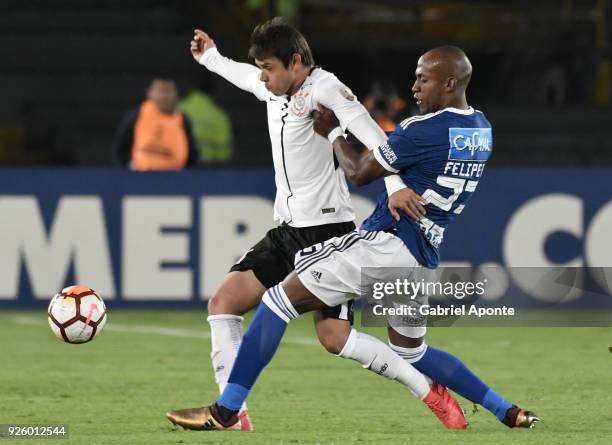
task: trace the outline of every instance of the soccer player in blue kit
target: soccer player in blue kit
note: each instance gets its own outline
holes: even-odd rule
[[[413,90],[415,99],[422,115],[404,120],[378,149],[361,153],[354,152],[344,138],[334,114],[323,107],[313,113],[315,131],[333,140],[334,152],[349,179],[357,185],[362,185],[392,173],[398,173],[404,182],[412,188],[398,192],[412,195],[411,203],[400,213],[389,211],[389,199],[386,193],[381,194],[375,209],[358,230],[300,251],[295,257],[295,270],[281,283],[268,289],[244,337],[226,387],[219,399],[207,409],[206,430],[240,430],[238,412],[262,370],[272,358],[291,319],[310,311],[338,305],[359,297],[364,285],[388,280],[394,268],[436,268],[439,262],[439,248],[446,228],[462,211],[476,188],[492,149],[492,128],[483,113],[468,106],[465,93],[473,69],[462,49],[446,45],[430,50],[419,58]],[[539,419],[535,414],[513,405],[491,389],[454,356],[425,344],[423,338],[426,327],[389,327],[390,346],[402,357],[420,371],[475,403],[482,405],[509,427],[533,427]],[[363,283],[361,271],[363,267],[371,268]]]

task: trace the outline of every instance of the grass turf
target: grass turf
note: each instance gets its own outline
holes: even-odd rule
[[[509,430],[483,409],[473,415],[470,402],[459,399],[468,411],[468,431],[446,431],[432,414],[403,387],[361,369],[356,363],[333,357],[315,344],[311,317],[306,316],[292,322],[286,335],[287,339],[256,385],[248,402],[256,429],[255,433],[186,432],[171,425],[163,416],[168,409],[204,405],[214,400],[217,394],[209,359],[210,345],[203,313],[196,311],[111,311],[107,329],[91,343],[71,346],[57,341],[46,326],[45,311],[15,312],[0,312],[0,339],[3,359],[0,369],[0,423],[69,423],[70,440],[47,440],[43,443],[78,444],[190,444],[215,443],[238,444],[367,444],[371,443],[486,444],[608,444],[612,435],[612,355],[607,349],[612,343],[612,328],[430,328],[428,342],[456,354],[496,390],[511,400],[540,414],[544,421],[535,430]],[[384,338],[384,329],[360,329]],[[40,444],[40,440],[14,440],[14,444]],[[0,439],[0,444],[13,442]]]

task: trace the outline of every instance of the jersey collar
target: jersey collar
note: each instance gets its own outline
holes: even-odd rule
[[[459,114],[466,115],[470,115],[474,113],[474,109],[471,106],[467,108],[469,109],[460,109],[452,107],[448,107],[442,110],[443,111],[448,111]]]

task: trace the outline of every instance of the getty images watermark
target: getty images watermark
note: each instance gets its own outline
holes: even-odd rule
[[[371,296],[373,300],[378,300],[379,304],[372,304],[373,315],[382,316],[459,316],[472,315],[477,317],[490,316],[515,316],[515,308],[506,306],[496,307],[479,307],[475,304],[463,305],[465,304],[435,305],[427,304],[422,296],[441,296],[447,299],[455,299],[461,301],[467,298],[481,297],[485,294],[487,279],[481,281],[471,282],[460,281],[443,283],[438,281],[427,281],[422,278],[418,281],[414,281],[407,278],[397,278],[392,282],[373,282]],[[390,299],[394,304],[390,307],[385,307],[385,298]]]
[[[363,268],[361,279],[362,294],[365,298],[362,313],[362,325],[367,326],[418,327],[429,326],[612,326],[612,268],[595,268],[549,267],[529,268],[525,267],[507,268],[498,265],[487,267],[441,267],[434,270],[423,268]]]

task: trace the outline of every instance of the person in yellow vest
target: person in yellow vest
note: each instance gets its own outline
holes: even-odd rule
[[[127,113],[123,118],[119,126],[115,139],[114,150],[120,164],[137,171],[168,170],[180,170],[197,163],[197,149],[189,119],[177,107],[178,94],[175,82],[169,79],[155,78],[147,90],[147,98],[138,109]]]
[[[178,107],[184,114],[190,118],[195,139],[199,148],[200,161],[204,163],[218,163],[230,161],[232,154],[232,131],[231,122],[226,112],[208,95],[200,90],[194,89],[178,103]]]

